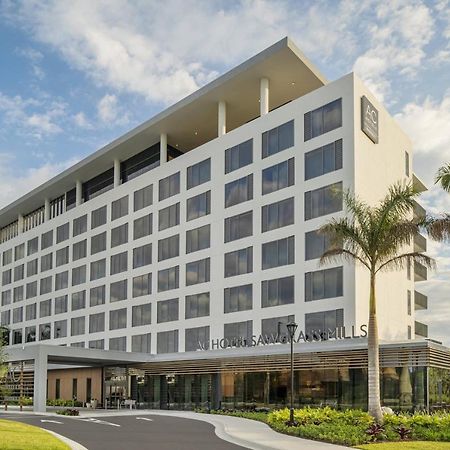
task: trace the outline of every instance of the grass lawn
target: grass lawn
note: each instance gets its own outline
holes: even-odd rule
[[[8,420],[0,420],[0,450],[71,450],[68,446],[49,433],[37,427]]]
[[[391,442],[370,444],[360,445],[355,448],[361,449],[368,450],[366,449],[375,450],[395,450],[399,449],[404,450],[450,450],[450,442],[412,441],[407,442]]]

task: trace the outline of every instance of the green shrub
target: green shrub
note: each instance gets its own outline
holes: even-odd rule
[[[63,409],[65,410],[60,410],[56,411],[56,414],[70,416],[79,416],[79,411],[75,409]]]

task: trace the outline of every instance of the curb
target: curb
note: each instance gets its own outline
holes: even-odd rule
[[[68,438],[53,431],[39,427],[41,429],[45,431],[59,439],[61,441],[68,445],[71,449],[72,450],[88,450],[88,449],[79,443]]]

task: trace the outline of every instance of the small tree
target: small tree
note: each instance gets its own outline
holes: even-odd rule
[[[4,349],[4,347],[7,342],[6,338],[9,334],[9,328],[2,326],[0,329],[0,397],[7,395],[7,391],[4,386],[4,382],[7,374],[8,368],[6,361],[6,355]]]

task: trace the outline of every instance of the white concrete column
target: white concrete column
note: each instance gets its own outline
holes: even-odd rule
[[[226,104],[223,100],[218,103],[218,137],[220,137],[226,134]]]
[[[46,221],[50,220],[50,199],[46,198],[44,204],[44,221]]]
[[[47,353],[40,347],[34,360],[34,385],[33,408],[33,412],[46,412],[47,388],[47,378],[48,360]]]
[[[23,232],[24,228],[24,216],[21,214],[19,214],[18,217],[18,234],[21,234]]]
[[[167,134],[165,133],[161,133],[160,138],[160,165],[166,162],[167,162]]]
[[[80,206],[82,202],[82,184],[80,180],[77,180],[76,183],[76,206]]]
[[[115,188],[119,186],[120,184],[120,161],[119,159],[114,159],[114,186]]]
[[[262,78],[260,81],[260,115],[262,116],[268,113],[269,111],[269,80],[266,78]]]

